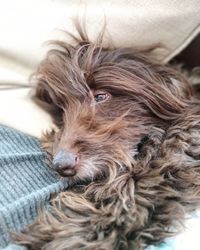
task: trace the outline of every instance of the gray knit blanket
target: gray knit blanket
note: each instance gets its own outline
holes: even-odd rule
[[[20,250],[25,248],[17,246],[13,244],[9,232],[23,230],[28,225],[32,223],[36,217],[40,208],[48,204],[48,202],[52,193],[57,193],[68,187],[66,183],[58,179],[51,169],[44,163],[45,154],[40,148],[38,139],[15,130],[4,126],[0,126],[0,250]]]

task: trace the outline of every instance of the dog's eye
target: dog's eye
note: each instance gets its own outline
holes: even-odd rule
[[[109,94],[105,92],[101,91],[102,92],[95,92],[94,95],[94,99],[96,103],[106,102],[104,101],[108,100],[109,96]]]

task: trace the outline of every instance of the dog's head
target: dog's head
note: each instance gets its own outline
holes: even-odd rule
[[[49,104],[53,112],[53,118],[58,128],[57,132],[53,131],[46,136],[47,140],[46,147],[53,157],[53,165],[60,175],[74,181],[84,180],[91,181],[97,178],[113,178],[120,172],[124,172],[132,168],[135,162],[142,156],[144,145],[158,130],[161,138],[170,126],[183,116],[187,109],[188,103],[191,98],[191,90],[185,79],[172,69],[151,62],[142,54],[132,49],[104,49],[100,46],[81,41],[75,47],[61,42],[56,42],[56,48],[50,51],[47,57],[41,64],[36,75],[37,81],[36,97],[44,103]]]
[[[22,244],[29,245],[33,249],[55,249],[59,250],[68,249],[141,249],[148,244],[161,241],[166,237],[173,235],[184,217],[184,212],[190,212],[199,205],[200,195],[199,181],[200,177],[200,103],[194,96],[188,83],[182,75],[172,69],[148,60],[144,54],[132,49],[107,49],[82,40],[74,46],[59,42],[56,43],[56,48],[50,51],[46,58],[41,64],[36,75],[36,96],[51,113],[58,129],[46,134],[43,145],[49,152],[52,157],[53,168],[71,184],[82,184],[71,186],[69,190],[62,192],[52,203],[51,212],[42,214],[38,220],[17,239]]]

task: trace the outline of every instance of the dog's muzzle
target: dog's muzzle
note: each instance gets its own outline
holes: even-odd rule
[[[53,166],[54,170],[58,172],[62,177],[68,177],[73,176],[76,174],[77,168],[78,163],[79,159],[77,155],[70,152],[67,152],[63,150],[61,150],[54,156],[53,161]]]

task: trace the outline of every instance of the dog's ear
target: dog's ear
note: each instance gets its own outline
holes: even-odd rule
[[[51,115],[54,121],[54,122],[58,127],[63,125],[62,124],[63,110],[57,100],[55,92],[51,87],[51,86],[46,83],[41,81],[41,82],[39,81],[36,86],[35,91],[33,97],[34,101]]]
[[[54,94],[50,87],[47,84],[39,82],[36,87],[34,95],[35,100],[40,102],[44,104],[44,105],[48,104],[52,105],[53,104]]]
[[[142,88],[140,88],[140,93],[138,93],[138,100],[144,107],[149,109],[155,115],[165,120],[172,120],[176,119],[182,115],[185,111],[187,107],[188,107],[192,97],[192,92],[191,88],[185,79],[178,78],[172,77],[165,77],[167,76],[159,78],[158,83],[150,82],[146,82]]]

